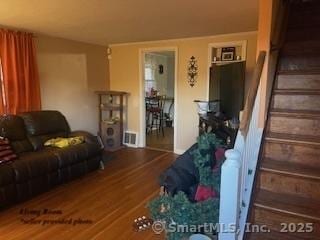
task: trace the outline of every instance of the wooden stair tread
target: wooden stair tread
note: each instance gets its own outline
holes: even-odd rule
[[[320,24],[320,17],[318,13],[320,9],[320,0],[289,0],[290,5],[288,18],[286,24],[286,29],[283,29],[283,44],[279,50],[280,54],[278,58],[274,83],[268,111],[268,120],[264,130],[264,134],[259,159],[257,175],[255,179],[254,192],[252,196],[252,209],[250,219],[253,224],[267,225],[271,233],[247,233],[245,239],[252,240],[277,240],[320,239],[319,227],[320,223],[320,167],[319,163],[320,157],[320,132],[319,128],[320,120],[320,36],[319,28]],[[313,233],[280,233],[282,222],[291,223],[313,223],[315,227]]]
[[[290,95],[320,95],[320,90],[316,89],[274,89],[273,93],[275,94]]]
[[[313,72],[303,71],[299,71],[295,70],[297,71],[291,70],[293,71],[279,71],[279,73],[277,75],[278,78],[284,76],[297,76],[301,78],[305,76],[310,76],[314,77],[317,76],[317,80],[319,80],[320,82],[320,72]]]
[[[290,134],[276,133],[268,132],[265,139],[268,141],[287,142],[292,143],[316,145],[320,145],[320,138],[318,137],[308,136],[304,136],[300,135]]]
[[[318,53],[320,52],[320,42],[317,40],[310,40],[306,39],[308,40],[304,40],[289,42],[285,43],[281,51],[282,56],[300,56],[298,57],[305,56],[313,56],[315,57],[319,55]]]
[[[271,108],[270,114],[274,116],[294,117],[301,118],[320,118],[320,111],[305,110],[301,110],[283,109],[277,109],[273,108],[272,110]]]
[[[313,179],[320,180],[320,169],[316,167],[311,167],[305,166],[301,164],[290,162],[279,161],[268,158],[264,158],[260,168],[262,170],[271,172],[276,173],[283,174],[300,177]]]
[[[320,70],[278,70],[277,73],[279,75],[318,75],[320,74]]]
[[[317,201],[289,194],[276,193],[260,189],[257,193],[256,198],[254,205],[256,207],[292,215],[303,218],[316,221],[320,221],[320,203]]]

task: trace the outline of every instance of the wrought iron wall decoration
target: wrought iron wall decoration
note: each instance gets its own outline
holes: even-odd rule
[[[188,66],[188,82],[192,88],[195,85],[198,74],[198,67],[196,58],[193,56],[192,56],[189,61]]]

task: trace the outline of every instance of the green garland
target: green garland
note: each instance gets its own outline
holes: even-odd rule
[[[199,172],[200,180],[199,184],[204,186],[213,187],[217,190],[219,190],[220,184],[220,178],[217,178],[216,175],[212,171],[211,161],[210,160],[215,149],[219,147],[223,146],[223,141],[217,138],[215,134],[211,133],[205,133],[200,136],[199,136],[197,140],[198,144],[198,148],[192,152],[193,158],[193,160]]]
[[[193,226],[199,226],[205,223],[212,223],[214,224],[218,222],[219,212],[219,199],[217,198],[209,199],[205,201],[194,203],[190,202],[185,193],[180,191],[175,196],[166,195],[160,196],[151,201],[148,205],[151,215],[154,221],[161,221],[166,223],[166,228],[170,224],[174,223],[178,225]],[[216,137],[213,133],[206,133],[198,137],[197,141],[199,146],[191,153],[195,164],[199,172],[200,180],[200,185],[212,187],[219,192],[220,186],[220,170],[215,173],[212,171],[211,160],[211,156],[216,148],[222,146],[222,141]],[[173,232],[167,232],[167,239],[172,240],[180,240],[188,237],[193,233]]]

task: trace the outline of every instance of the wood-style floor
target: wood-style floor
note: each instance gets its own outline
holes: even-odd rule
[[[124,149],[112,154],[111,158],[106,164],[104,170],[99,170],[89,174],[80,179],[65,184],[30,200],[0,212],[0,240],[7,240],[89,240],[93,239],[98,240],[126,240],[130,239],[135,240],[164,239],[164,235],[156,235],[150,230],[143,232],[137,232],[133,231],[132,223],[135,218],[144,215],[148,215],[147,202],[159,193],[158,177],[160,173],[172,163],[176,157],[173,153],[169,153],[145,149]],[[32,224],[24,224],[21,219],[28,220],[33,218],[36,220],[57,220],[62,219],[75,221],[76,219],[89,220],[86,224],[78,224],[74,226],[67,224],[41,225],[36,223]],[[26,210],[38,211],[43,209],[56,210],[61,211],[63,214],[43,215],[37,217],[33,214],[24,214]]]
[[[164,129],[164,135],[163,137],[162,132],[158,134],[156,131],[153,131],[147,134],[146,137],[146,143],[147,147],[158,149],[161,149],[167,151],[173,151],[174,133],[174,128],[170,128],[166,127]]]

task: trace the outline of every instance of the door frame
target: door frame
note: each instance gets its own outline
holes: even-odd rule
[[[178,47],[153,47],[149,48],[139,48],[139,68],[140,90],[140,95],[139,93],[140,105],[139,109],[140,117],[140,124],[139,139],[140,139],[139,143],[139,147],[146,147],[146,120],[145,97],[145,84],[144,73],[145,59],[145,55],[152,52],[171,51],[175,52],[174,70],[175,68],[174,87],[174,114],[173,118],[174,136],[173,152],[177,152],[176,145],[177,147],[177,131],[178,113],[177,109],[178,109],[177,103],[178,93],[178,86],[177,82],[178,78]]]

